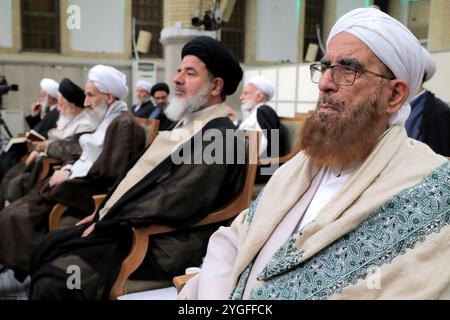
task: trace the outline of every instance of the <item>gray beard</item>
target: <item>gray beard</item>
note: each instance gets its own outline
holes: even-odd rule
[[[73,119],[74,118],[73,116],[69,116],[60,114],[58,119],[57,122],[57,128],[61,130],[65,128]]]
[[[205,107],[211,90],[211,86],[208,82],[198,93],[186,99],[182,99],[175,96],[167,107],[164,112],[168,119],[175,122],[180,121],[184,116],[192,113],[201,109]]]

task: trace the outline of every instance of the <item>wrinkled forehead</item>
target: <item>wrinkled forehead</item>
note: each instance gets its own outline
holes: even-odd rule
[[[322,62],[326,61],[332,64],[342,64],[342,61],[346,61],[346,60],[358,62],[362,67],[375,66],[380,66],[380,68],[385,65],[383,63],[365,43],[355,36],[347,32],[339,33],[331,39],[327,47],[325,57],[321,60]]]

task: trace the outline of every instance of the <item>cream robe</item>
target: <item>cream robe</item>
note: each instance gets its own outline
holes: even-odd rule
[[[291,238],[274,257],[259,276],[260,280],[251,288],[267,294],[265,285],[270,284],[272,279],[295,273],[295,267],[314,259],[322,251],[342,237],[361,225],[374,212],[401,191],[417,185],[434,169],[449,170],[445,158],[433,153],[429,147],[421,143],[407,138],[405,130],[402,126],[394,126],[385,132],[374,150],[344,186],[335,198],[320,210],[315,221],[303,228],[302,232]],[[242,298],[247,282],[249,267],[270,238],[273,232],[307,190],[318,171],[303,154],[299,155],[279,169],[269,182],[261,197],[251,210],[246,210],[235,220],[230,228],[222,228],[212,236],[201,273],[187,284],[179,296],[180,299],[225,299],[234,293],[235,298]],[[444,224],[438,233],[429,233],[423,241],[415,242],[414,249],[408,248],[388,263],[381,264],[375,275],[375,285],[370,285],[369,281],[360,278],[354,283],[344,285],[340,290],[333,287],[323,298],[336,299],[425,299],[450,298],[450,269],[447,264],[450,259],[450,227]],[[285,298],[295,297],[294,285],[285,283]],[[435,198],[443,204],[448,205],[450,201],[449,193]],[[412,193],[411,201],[417,200]]]

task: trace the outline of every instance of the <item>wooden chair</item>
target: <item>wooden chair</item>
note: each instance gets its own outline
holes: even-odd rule
[[[242,191],[232,199],[228,205],[210,214],[200,221],[192,226],[191,228],[222,222],[231,219],[249,207],[251,200],[253,187],[256,174],[257,165],[259,133],[247,131],[246,135],[246,175],[244,185]],[[156,235],[175,231],[177,228],[161,225],[153,225],[145,228],[133,228],[133,240],[132,247],[127,257],[123,262],[117,279],[110,293],[110,298],[115,299],[119,296],[128,293],[126,289],[128,280],[131,274],[140,266],[146,255],[149,243],[149,237]],[[257,143],[249,143],[254,140]]]
[[[212,213],[191,227],[195,227],[222,222],[230,219],[236,216],[241,212],[249,207],[251,200],[257,166],[258,156],[258,152],[259,132],[246,132],[246,175],[242,191],[237,195],[224,207]],[[178,229],[172,227],[161,225],[154,225],[144,228],[132,228],[133,238],[132,247],[127,257],[123,262],[118,276],[110,293],[110,298],[114,299],[128,292],[136,292],[133,289],[127,290],[127,287],[139,287],[141,281],[129,281],[128,279],[133,272],[140,266],[147,252],[150,236],[165,233],[172,232]],[[65,205],[57,204],[54,207],[49,216],[49,232],[60,228],[63,215],[68,209]],[[98,195],[93,197],[96,211],[103,200],[105,199],[106,195]],[[149,290],[153,284],[150,282],[150,287],[141,290]]]
[[[148,146],[149,145],[153,142],[157,135],[158,134],[159,126],[160,121],[156,119],[150,119],[135,117],[135,120],[145,129],[147,137],[146,145]]]
[[[61,161],[57,159],[50,157],[43,157],[41,160],[41,169],[37,178],[37,182],[41,182],[52,174],[52,172],[58,168],[61,164]]]
[[[280,165],[288,161],[296,155],[300,150],[299,143],[300,145],[300,138],[301,130],[305,122],[305,117],[297,118],[289,118],[281,117],[280,120],[287,130],[288,140],[289,153],[285,156],[273,158],[265,158],[259,159],[258,165],[263,165],[280,164]]]
[[[300,150],[300,140],[301,130],[305,122],[305,117],[295,118],[287,118],[281,117],[280,120],[281,122],[287,130],[288,140],[289,153],[287,155],[280,157],[264,158],[260,158],[258,162],[258,166],[271,165],[281,165],[287,162],[295,156]],[[252,199],[256,199],[256,198],[264,187],[266,183],[259,183],[254,185],[254,190]]]
[[[61,228],[61,222],[63,218],[63,214],[68,210],[68,207],[61,204],[56,204],[53,208],[49,216],[49,231],[53,231],[57,230]],[[93,195],[94,207],[94,212],[98,209],[101,202],[105,199],[106,195],[95,195],[94,197]]]
[[[178,294],[182,290],[185,284],[192,278],[198,274],[196,273],[192,273],[194,274],[187,274],[179,276],[173,278],[173,283],[176,288]]]

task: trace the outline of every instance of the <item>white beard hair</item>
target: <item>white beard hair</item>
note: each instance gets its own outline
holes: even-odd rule
[[[256,102],[254,98],[250,99],[252,100],[247,101],[242,104],[241,105],[241,111],[244,112],[251,112],[254,108],[256,106]]]
[[[75,117],[71,116],[60,114],[58,119],[57,122],[57,129],[61,130],[65,128],[73,119]]]
[[[206,83],[201,89],[198,93],[187,99],[182,99],[176,96],[172,99],[169,105],[165,108],[164,113],[169,120],[176,122],[181,120],[185,115],[190,114],[202,108],[206,105],[211,89],[212,84]]]
[[[100,104],[93,109],[88,109],[86,110],[90,120],[96,129],[97,128],[103,120],[108,110],[108,105],[106,101],[106,100]]]

